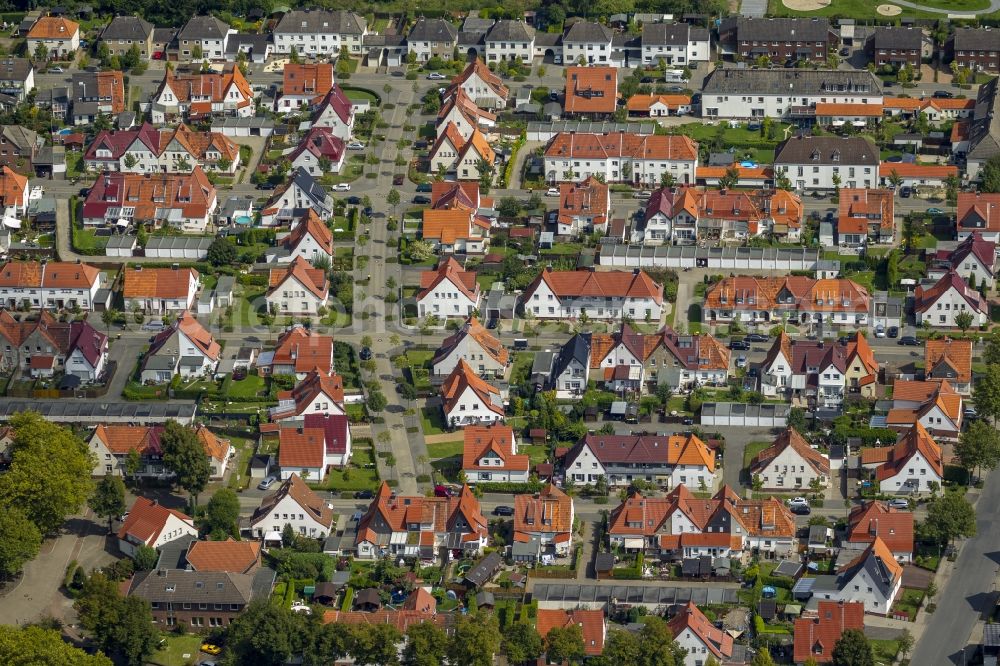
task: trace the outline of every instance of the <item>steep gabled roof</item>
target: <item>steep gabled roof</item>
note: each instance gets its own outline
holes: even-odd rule
[[[292,365],[296,372],[308,372],[315,369],[328,374],[333,370],[332,354],[333,346],[333,337],[312,331],[302,326],[296,325],[281,334],[277,341],[272,362],[272,366]]]
[[[750,474],[757,474],[766,469],[776,457],[790,448],[803,461],[807,464],[818,474],[828,477],[830,476],[830,466],[829,459],[818,451],[813,449],[794,428],[788,426],[778,437],[772,445],[755,456],[750,466]]]
[[[529,456],[514,454],[515,444],[513,428],[503,424],[498,423],[485,426],[470,426],[464,429],[464,436],[462,466],[462,470],[481,470],[528,471],[530,463]],[[502,461],[500,466],[492,465],[484,466],[479,464],[480,458],[491,453]]]
[[[501,397],[500,391],[478,376],[468,363],[464,359],[460,359],[457,366],[445,380],[441,388],[441,392],[446,413],[450,413],[456,407],[456,401],[460,399],[467,389],[471,389],[475,393],[486,408],[503,417],[505,412]]]
[[[288,497],[297,503],[309,517],[329,529],[333,524],[335,516],[333,509],[314,493],[298,475],[293,473],[281,486],[277,491],[264,498],[259,508],[255,511],[251,520],[252,525],[267,519],[281,500]]]
[[[27,35],[27,39],[51,40],[62,39],[69,39],[75,34],[79,34],[79,24],[63,17],[43,16],[37,20],[30,30]]]
[[[300,284],[319,300],[326,300],[329,288],[326,272],[322,269],[313,268],[306,259],[298,255],[286,269],[270,269],[268,295],[275,293],[287,280],[293,279]]]
[[[331,108],[340,120],[345,124],[349,124],[353,108],[352,103],[343,91],[339,85],[333,84],[332,86],[317,106],[313,116],[314,126],[316,120],[322,116],[327,108]]]
[[[471,315],[457,332],[445,339],[432,360],[432,364],[436,364],[448,356],[464,338],[471,337],[483,352],[498,364],[505,366],[509,359],[509,353],[506,347],[484,327],[480,324],[477,318]]]
[[[605,633],[605,618],[603,610],[593,610],[577,609],[568,611],[559,609],[538,609],[536,619],[536,628],[539,635],[544,639],[552,629],[558,628],[563,629],[577,625],[581,630],[586,656],[596,656],[602,654],[604,645]]]
[[[911,554],[914,549],[914,516],[913,512],[892,508],[883,502],[873,501],[852,508],[849,516],[846,542],[851,543],[870,543],[876,536],[882,539],[893,554]]]
[[[643,271],[630,272],[624,271],[591,272],[586,270],[570,271],[553,271],[551,267],[546,267],[525,291],[524,299],[528,300],[543,281],[557,298],[571,298],[583,296],[613,298],[648,298],[658,304],[662,303],[663,287],[655,282]]]
[[[979,292],[969,286],[959,274],[952,269],[935,284],[929,288],[918,286],[915,292],[914,311],[922,313],[931,309],[941,296],[953,288],[966,302],[972,311],[979,313],[989,312],[986,300]]]
[[[279,401],[290,400],[295,404],[289,412],[272,413],[272,418],[279,419],[301,414],[318,396],[323,395],[336,404],[340,405],[344,404],[344,396],[343,379],[333,371],[329,374],[317,370],[313,370],[289,392],[279,393]]]
[[[903,569],[885,543],[879,536],[875,536],[865,550],[853,560],[842,567],[837,571],[838,587],[846,586],[855,579],[859,572],[864,568],[867,572],[874,585],[878,586],[882,595],[887,597],[903,574]]]
[[[169,517],[174,516],[194,528],[194,522],[192,518],[179,511],[165,507],[155,501],[140,496],[136,498],[130,509],[129,514],[116,535],[122,540],[130,536],[147,544],[155,542],[165,527]]]
[[[730,634],[715,626],[697,607],[693,602],[689,601],[669,622],[670,629],[675,637],[680,635],[684,630],[690,630],[718,660],[726,660],[732,656],[733,648],[733,638]]]
[[[261,543],[256,541],[237,541],[229,539],[223,541],[193,541],[187,551],[185,558],[195,572],[208,572],[251,573],[259,567],[261,562]]]
[[[449,256],[446,260],[442,261],[434,271],[425,271],[421,273],[420,291],[416,297],[418,301],[424,297],[440,283],[446,280],[468,299],[478,302],[480,291],[475,272],[463,270],[460,264],[454,258]]]
[[[297,427],[284,427],[279,430],[278,464],[282,468],[294,469],[299,468],[322,469],[324,465],[325,455],[325,445],[324,432],[321,428]]]
[[[972,340],[952,340],[949,336],[939,339],[929,339],[925,341],[925,370],[929,379],[933,379],[934,372],[940,364],[945,363],[955,372],[954,382],[958,384],[966,384],[972,381],[972,370],[973,344]]]
[[[794,663],[803,663],[811,659],[820,664],[831,663],[833,649],[845,630],[850,629],[864,631],[864,602],[818,601],[817,617],[806,617],[796,618],[794,625]]]
[[[127,299],[180,299],[187,303],[194,294],[191,290],[191,283],[197,284],[200,277],[198,271],[193,268],[177,269],[170,268],[140,267],[126,268],[124,277],[123,296]]]
[[[477,77],[495,93],[500,98],[505,101],[508,97],[509,93],[509,89],[502,83],[502,79],[491,71],[482,59],[477,58],[466,67],[461,74],[455,77],[445,94],[448,97],[455,93],[455,87],[460,86],[474,76]],[[501,23],[516,23],[509,21],[499,21],[494,27],[490,34],[499,27]]]
[[[925,459],[939,478],[943,478],[943,461],[941,449],[926,430],[923,425],[918,422],[901,437],[893,448],[892,453],[887,461],[876,469],[876,480],[881,481],[892,477],[902,472],[911,458],[918,453]]]
[[[573,528],[573,499],[550,483],[535,495],[520,494],[515,496],[514,532],[523,534],[536,533],[570,533]]]
[[[319,247],[327,254],[333,255],[333,236],[329,228],[320,218],[314,210],[310,208],[289,234],[284,238],[283,243],[286,248],[293,249],[307,236],[311,236]]]
[[[603,464],[622,464],[635,465],[643,468],[649,465],[681,465],[707,468],[711,472],[715,472],[715,457],[704,442],[692,433],[685,435],[620,435],[588,434],[575,445],[566,455],[567,464],[576,458],[586,447],[597,460]]]

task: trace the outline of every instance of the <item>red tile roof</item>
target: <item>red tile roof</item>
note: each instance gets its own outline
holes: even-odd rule
[[[399,496],[383,482],[369,508],[359,522],[356,543],[367,541],[374,542],[377,532],[406,532],[408,525],[417,524],[430,526],[426,530],[421,528],[421,536],[438,534],[460,529],[470,538],[484,538],[488,531],[488,523],[482,514],[479,502],[473,494],[468,485],[464,485],[458,496],[448,497]]]
[[[49,16],[45,16],[38,19],[29,31],[27,35],[27,39],[49,40],[69,40],[74,35],[79,33],[79,24],[73,21],[61,17]]]
[[[324,468],[325,443],[323,430],[318,428],[306,428],[290,427],[279,430],[279,441],[278,462],[280,467],[293,469],[298,468]]]
[[[892,448],[892,452],[887,461],[876,469],[876,478],[879,482],[892,477],[902,472],[911,458],[918,453],[928,462],[938,477],[943,477],[943,461],[941,449],[922,425],[918,421]]]
[[[486,408],[503,417],[505,413],[499,390],[480,378],[464,359],[460,359],[457,366],[445,380],[441,387],[441,392],[445,412],[450,413],[455,407],[457,402],[464,394],[466,389],[470,389],[475,393]]]
[[[557,298],[591,297],[646,298],[651,299],[659,305],[663,301],[663,287],[652,280],[645,271],[606,271],[596,272],[587,270],[567,271],[553,271],[550,267],[546,267],[535,281],[525,290],[524,301],[528,299],[543,281]]]
[[[295,326],[285,332],[278,338],[274,352],[272,366],[293,366],[296,373],[306,373],[316,369],[328,375],[333,369],[333,337],[314,332],[301,326]]]
[[[15,172],[9,166],[5,165],[0,170],[0,205],[7,206],[23,206],[27,205],[28,185],[28,178]]]
[[[813,618],[801,617],[796,619],[794,625],[794,662],[803,663],[811,659],[821,664],[831,663],[833,649],[845,630],[850,629],[864,631],[864,606],[863,602],[820,601],[818,605],[817,617]]]
[[[456,90],[459,86],[474,76],[476,76],[494,92],[499,97],[505,101],[509,95],[509,89],[502,83],[502,79],[491,71],[481,58],[477,58],[472,62],[470,62],[462,73],[452,79],[452,82],[445,94],[446,97],[450,97]]]
[[[115,215],[113,210],[125,207],[134,208],[132,219],[138,222],[148,223],[160,220],[164,209],[180,209],[185,218],[204,219],[217,201],[217,192],[200,166],[196,165],[191,173],[156,174],[106,173],[98,177],[87,196],[83,206],[83,216],[87,219],[103,219],[113,222],[109,215]]]
[[[883,114],[883,107],[879,104],[824,103],[820,102],[815,104],[815,114],[817,118],[830,117],[868,117],[881,118]]]
[[[553,628],[565,629],[576,625],[581,628],[586,656],[596,656],[602,654],[605,640],[605,619],[603,610],[587,610],[579,609],[567,611],[558,609],[538,609],[536,619],[536,628],[539,635],[544,639]]]
[[[146,267],[126,268],[124,277],[123,296],[127,299],[176,299],[183,300],[186,304],[194,295],[191,286],[192,281],[197,284],[200,276],[197,270],[190,268],[181,269]]]
[[[251,573],[258,568],[261,562],[261,543],[256,541],[237,541],[229,539],[223,541],[195,541],[189,547],[185,558],[194,571],[203,572]]]
[[[165,507],[155,501],[140,496],[136,498],[130,509],[129,514],[117,534],[120,539],[131,536],[147,544],[155,542],[164,528],[171,515],[189,524],[194,529],[193,519],[179,511]]]
[[[743,276],[723,279],[708,289],[705,299],[705,307],[713,309],[758,310],[783,309],[838,311],[865,313],[869,311],[869,294],[864,287],[847,279],[816,279],[804,276],[761,278]]]
[[[894,193],[889,190],[857,188],[842,188],[839,197],[839,221],[840,225],[855,223],[861,231],[867,233],[872,225],[891,233],[894,228]],[[845,228],[841,226],[845,233],[852,233],[850,225]]]
[[[470,316],[463,326],[455,333],[444,340],[432,359],[432,365],[437,363],[450,354],[457,344],[467,336],[471,336],[483,352],[498,364],[506,366],[509,359],[509,352],[506,346],[479,323],[475,316]]]
[[[812,448],[794,428],[788,427],[782,432],[771,446],[765,449],[755,456],[750,466],[750,474],[757,474],[767,468],[776,457],[786,450],[790,448],[807,464],[818,474],[830,477],[830,466],[829,459],[818,451]]]
[[[514,497],[515,502],[514,527],[515,538],[520,534],[547,533],[571,533],[573,526],[573,499],[550,483],[535,495],[519,494]]]
[[[956,376],[953,380],[958,384],[965,384],[972,381],[972,368],[973,344],[972,340],[952,340],[949,336],[939,339],[929,339],[925,341],[925,371],[928,375],[928,379],[934,379],[930,376],[940,363],[945,363],[955,370]]]
[[[580,183],[564,183],[559,186],[560,193],[558,215],[559,221],[565,224],[571,224],[573,218],[579,216],[590,217],[594,226],[604,225],[608,220],[610,198],[608,185],[591,176]]]
[[[313,268],[305,258],[298,255],[286,269],[271,269],[269,275],[269,285],[268,294],[274,294],[288,279],[293,279],[300,284],[318,299],[325,301],[328,295],[329,287],[326,272],[322,269]]]
[[[971,231],[975,230],[996,232],[1000,230],[1000,193],[959,192],[957,199],[957,211],[956,218],[959,231]]]
[[[692,162],[697,160],[698,152],[697,144],[688,137],[681,135],[643,135],[619,133],[597,134],[580,134],[563,132],[556,135],[549,143],[545,150],[545,157],[583,159],[631,158],[639,160],[688,161]]]
[[[733,638],[730,634],[715,626],[697,607],[694,603],[689,601],[668,623],[674,637],[678,636],[686,630],[690,630],[704,645],[716,659],[724,661],[732,656],[733,648]]]
[[[704,442],[692,433],[685,435],[620,435],[588,434],[569,451],[567,460],[573,460],[585,445],[601,463],[625,463],[644,467],[650,464],[704,467],[711,472],[715,472],[715,457]]]
[[[564,109],[567,114],[613,114],[617,107],[617,68],[598,66],[591,67],[570,66],[565,69],[566,76]]]
[[[100,270],[93,265],[62,262],[48,262],[44,264],[32,261],[15,261],[11,260],[0,266],[0,287],[23,288],[39,287],[89,290],[99,281]]]
[[[856,544],[861,543],[869,543],[878,535],[895,555],[910,554],[914,551],[914,513],[889,507],[886,503],[875,501],[851,508],[849,519],[847,542]]]
[[[285,63],[283,71],[283,86],[282,95],[308,96],[312,98],[322,98],[326,96],[333,86],[334,80],[334,69],[331,63]]]
[[[914,163],[898,163],[882,162],[879,167],[879,177],[886,177],[891,176],[893,172],[903,178],[945,179],[953,175],[958,177],[958,167],[953,165],[924,164]]]
[[[469,426],[464,429],[464,436],[462,466],[462,470],[528,471],[530,462],[529,455],[520,455],[513,452],[516,447],[513,429],[509,426],[499,423],[486,426]],[[490,453],[501,460],[501,465],[481,465],[479,461]]]
[[[478,302],[480,295],[480,289],[474,272],[464,270],[454,257],[449,256],[446,260],[442,261],[434,271],[422,271],[420,285],[421,290],[416,297],[418,301],[424,297],[440,283],[446,281],[453,285],[461,293],[471,300]]]

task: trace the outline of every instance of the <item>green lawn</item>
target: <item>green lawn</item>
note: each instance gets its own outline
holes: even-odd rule
[[[782,0],[768,0],[767,16],[782,17],[836,17],[869,20],[885,20],[885,17],[877,13],[876,8],[879,3],[862,0],[834,0],[829,6],[807,11],[799,11],[790,9],[783,4]],[[902,7],[902,17],[934,18],[943,18],[945,15]],[[923,4],[930,6],[951,7],[945,4],[951,0],[929,0]],[[961,4],[970,0],[956,0],[956,5]],[[985,0],[982,0],[983,6],[987,6]],[[981,0],[971,0],[973,3]]]
[[[230,381],[228,395],[233,398],[249,398],[258,397],[260,393],[265,390],[265,379],[256,374],[248,374],[245,379],[238,381]]]
[[[66,178],[73,178],[82,175],[84,165],[83,154],[81,151],[73,150],[69,150],[65,152],[66,162]]]
[[[899,645],[898,641],[890,640],[868,639],[871,645],[875,656],[875,664],[878,666],[888,666],[894,663],[895,658],[899,650]]]
[[[163,635],[165,642],[162,648],[154,653],[150,658],[149,663],[164,666],[185,666],[193,662],[200,656],[205,656],[198,651],[202,642],[202,637],[197,635],[178,635],[172,633]]]
[[[420,412],[422,429],[425,435],[429,435],[440,434],[444,432],[445,425],[442,411],[440,407],[435,406],[433,407],[423,407]]]
[[[375,95],[366,90],[349,86],[342,86],[342,89],[346,96],[352,101],[368,101],[370,105],[374,108],[378,106],[378,101]]]
[[[751,442],[746,445],[744,452],[743,465],[744,469],[748,468],[754,457],[773,443],[770,442]]]
[[[434,460],[462,455],[464,443],[462,439],[456,441],[427,444],[428,457],[432,460]]]
[[[352,492],[360,490],[377,490],[380,481],[377,469],[373,467],[364,467],[375,463],[374,450],[368,446],[360,446],[353,449],[351,466],[344,470],[333,470],[327,473],[326,477],[321,484],[310,484],[314,489],[318,489],[336,492]]]
[[[544,445],[523,445],[518,447],[518,453],[522,455],[528,455],[530,460],[530,464],[533,468],[537,464],[545,462],[548,455],[548,447]]]
[[[107,244],[108,237],[101,237],[97,236],[94,229],[88,228],[84,228],[79,225],[73,227],[72,240],[73,248],[77,251],[83,254],[94,253],[104,250]]]
[[[904,588],[893,606],[893,612],[905,612],[910,616],[911,622],[915,617],[925,594],[923,590],[919,590]]]

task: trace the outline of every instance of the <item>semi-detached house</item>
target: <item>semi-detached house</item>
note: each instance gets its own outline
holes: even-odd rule
[[[86,319],[72,322],[60,322],[47,310],[42,309],[36,319],[25,317],[18,321],[6,308],[0,311],[0,344],[2,351],[0,358],[0,369],[9,372],[19,369],[24,375],[50,377],[59,369],[67,375],[75,376],[85,383],[97,381],[104,373],[108,352],[108,339],[106,335],[96,330]]]
[[[159,125],[178,117],[198,118],[214,114],[222,114],[249,117],[254,115],[254,95],[249,83],[235,64],[226,64],[221,72],[175,74],[174,69],[167,68],[162,82],[153,97],[150,111],[152,122]]]
[[[436,57],[446,60],[451,60],[457,43],[458,31],[453,24],[441,18],[419,18],[408,33],[406,42],[409,53],[414,53],[418,62],[427,62],[431,57]]]
[[[796,136],[781,143],[776,150],[774,166],[776,176],[783,175],[797,191],[834,191],[840,187],[851,188],[876,188],[879,178],[880,155],[877,148],[865,138],[857,137],[807,136]]]
[[[265,497],[250,519],[248,530],[253,537],[272,542],[281,540],[281,533],[286,525],[291,525],[293,531],[297,534],[311,538],[322,539],[334,529],[336,517],[332,507],[315,494],[298,475],[294,474],[282,483],[280,488],[269,496]]]
[[[880,492],[886,494],[910,494],[929,493],[933,484],[939,489],[943,484],[943,460],[941,448],[934,440],[923,425],[918,422],[899,439],[894,446],[888,446],[865,449],[861,450],[861,462],[863,468],[874,471],[874,478]]]
[[[577,21],[564,32],[562,43],[562,51],[563,61],[567,64],[598,65],[612,65],[612,51],[614,32],[610,27],[597,23],[585,21]]]
[[[101,285],[100,270],[91,265],[60,262],[9,261],[0,266],[0,304],[15,310],[25,306],[35,310],[43,308],[51,310],[76,309],[91,311],[95,306],[94,299]]]
[[[83,224],[94,226],[140,224],[153,228],[169,227],[187,233],[205,233],[218,205],[218,198],[216,189],[200,166],[196,165],[190,173],[146,173],[142,174],[115,172],[107,172],[97,177],[84,202],[82,210]]]
[[[766,117],[810,124],[817,116],[816,105],[825,104],[850,105],[869,105],[880,110],[884,99],[881,81],[867,70],[749,69],[718,68],[706,78],[702,92],[702,116],[708,118],[762,119]]]
[[[837,39],[827,18],[753,18],[740,16],[723,20],[719,27],[720,53],[730,54],[743,60],[753,60],[764,55],[774,63],[783,63],[789,60],[797,61],[802,60],[810,61],[825,65],[831,48],[836,47]]]
[[[492,72],[482,60],[478,58],[467,66],[460,75],[456,76],[444,94],[444,98],[448,100],[457,94],[459,87],[477,107],[496,109],[502,109],[506,107],[510,92],[508,88],[503,83],[501,78]]]
[[[867,339],[859,333],[852,335],[845,345],[827,343],[822,341],[792,340],[782,331],[775,340],[760,368],[760,390],[766,397],[779,397],[791,400],[809,400],[828,407],[840,406],[849,391],[873,399],[879,366]]]
[[[517,544],[531,544],[535,546],[535,560],[545,555],[568,556],[571,550],[575,511],[573,499],[551,483],[534,495],[518,494],[514,499],[513,541]]]
[[[543,159],[545,178],[548,182],[571,181],[577,182],[594,175],[607,183],[622,182],[657,188],[668,173],[680,184],[694,184],[698,159],[698,144],[683,135],[661,135],[643,136],[618,132],[604,134],[559,133],[547,144]]]
[[[273,33],[275,54],[289,54],[293,49],[300,55],[318,57],[338,55],[345,46],[352,56],[361,55],[364,37],[368,34],[367,20],[362,16],[346,10],[331,11],[313,8],[289,11],[285,13],[274,29]]]
[[[441,386],[442,408],[446,423],[453,427],[500,422],[504,421],[505,411],[501,391],[479,377],[465,360],[459,360],[458,364]]]
[[[847,534],[842,543],[843,547],[850,549],[863,550],[877,537],[881,539],[899,562],[911,562],[914,549],[915,521],[912,511],[893,508],[883,501],[871,501],[853,507],[848,518]]]
[[[499,378],[505,375],[510,359],[508,349],[481,324],[475,316],[470,316],[456,332],[444,340],[431,361],[433,376],[447,376],[454,370],[460,360],[466,361],[482,377],[492,377]]]
[[[165,383],[171,381],[176,374],[183,379],[199,377],[213,376],[218,366],[221,355],[221,347],[207,330],[188,312],[182,312],[171,326],[154,337],[149,350],[141,360],[140,380],[144,383]]]
[[[129,311],[141,311],[147,314],[159,315],[173,312],[177,313],[192,309],[200,284],[200,273],[192,268],[160,268],[137,265],[133,268],[125,268],[123,295],[125,309]]]
[[[526,483],[529,479],[530,457],[525,454],[518,454],[516,439],[512,427],[499,423],[484,426],[470,426],[464,429],[462,470],[468,483],[473,485],[477,482],[499,482]]]
[[[101,424],[95,428],[88,440],[88,447],[96,458],[92,474],[96,477],[111,476],[125,476],[151,478],[162,480],[173,478],[174,474],[163,464],[163,449],[161,440],[164,430],[163,425],[139,426],[115,424]],[[199,425],[195,432],[197,440],[203,448],[211,469],[211,479],[221,479],[225,473],[230,457],[234,450],[229,440],[219,438],[204,425]],[[139,455],[140,465],[135,471],[128,471],[128,458],[133,452]]]
[[[421,273],[420,291],[416,297],[419,316],[457,317],[464,318],[469,316],[478,308],[481,297],[480,288],[474,272],[464,270],[454,257],[447,257],[434,271],[425,271]]]
[[[865,612],[880,615],[888,615],[901,588],[903,568],[883,541],[877,535],[866,549],[853,560],[838,569],[836,574],[816,576],[810,589],[812,597],[823,601],[845,602],[859,602],[864,604]]]
[[[555,319],[578,318],[584,314],[591,319],[604,320],[617,320],[626,316],[635,320],[659,321],[662,315],[663,287],[652,280],[644,271],[636,270],[632,272],[620,271],[594,272],[585,270],[573,271],[554,271],[549,266],[525,289],[521,302],[525,311],[540,319]]]
[[[325,270],[313,268],[305,258],[297,256],[287,267],[269,270],[269,287],[265,295],[269,310],[278,314],[297,315],[318,315],[320,308],[325,307],[329,294],[329,282]]]
[[[710,47],[710,32],[706,29],[693,26],[687,23],[662,23],[643,23],[641,40],[642,50],[642,61],[644,65],[653,65],[661,63],[667,66],[689,67],[693,63],[707,61],[711,58]]]
[[[826,486],[830,479],[831,473],[829,458],[815,449],[792,427],[788,427],[778,437],[771,446],[763,450],[752,459],[749,469],[752,478],[760,480],[763,489],[791,491]]]
[[[145,122],[140,128],[100,132],[88,147],[84,155],[85,167],[91,170],[134,173],[190,173],[196,165],[206,171],[216,171],[227,174],[234,174],[240,165],[239,147],[223,133],[195,131],[183,123],[174,129],[157,129]]]
[[[627,486],[638,479],[670,488],[682,484],[691,487],[712,489],[714,484],[715,455],[695,434],[684,435],[618,435],[588,434],[566,453],[563,459],[565,475],[577,484],[594,484],[601,475],[611,487]]]
[[[298,421],[312,414],[346,414],[344,406],[345,399],[343,379],[334,372],[326,373],[314,369],[290,391],[285,391],[278,394],[278,405],[271,408],[269,415],[272,421],[278,422],[287,420]]]
[[[994,72],[1000,70],[1000,31],[988,28],[956,27],[948,44],[954,61],[959,67],[975,71],[981,71]]]
[[[962,427],[963,410],[962,406],[963,398],[947,380],[920,381],[916,380],[897,380],[893,386],[893,405],[886,418],[886,426],[898,432],[907,432],[920,423],[935,439],[952,441],[957,440]]]
[[[517,61],[530,64],[534,58],[535,46],[535,29],[524,22],[506,19],[501,19],[490,27],[485,36],[486,60],[492,63],[505,60],[510,61]]]
[[[224,22],[215,16],[195,16],[190,19],[178,33],[176,41],[178,46],[178,59],[182,62],[199,61],[220,61],[225,59],[228,42],[231,35],[237,33]],[[202,52],[201,56],[196,58],[198,51]]]
[[[958,328],[958,315],[963,314],[970,316],[972,327],[984,326],[989,320],[989,304],[980,292],[967,283],[958,273],[952,270],[943,276],[932,286],[928,287],[921,285],[917,287],[914,297],[914,312],[917,325],[925,325],[942,328]]]

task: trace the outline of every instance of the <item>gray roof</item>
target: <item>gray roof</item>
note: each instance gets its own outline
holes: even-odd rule
[[[215,119],[212,123],[212,131],[221,131],[225,128],[238,128],[242,127],[255,128],[274,128],[274,122],[272,119],[260,116],[254,116],[252,117],[227,117],[223,119]]]
[[[987,28],[956,28],[954,34],[954,50],[963,50],[1000,51],[1000,30],[994,30]]]
[[[643,45],[678,45],[687,46],[689,37],[690,25],[682,23],[647,23],[642,25],[642,41]]]
[[[235,282],[235,277],[230,275],[221,275],[218,279],[215,289],[216,294],[231,294],[234,288]]]
[[[858,137],[810,136],[806,137],[798,136],[787,140],[779,145],[775,154],[774,165],[865,165],[878,166],[880,159],[879,150],[866,139]]]
[[[562,41],[562,34],[558,33],[536,32],[535,35],[535,47],[553,47],[561,45]]]
[[[366,19],[356,13],[344,10],[329,11],[320,9],[292,10],[285,14],[274,29],[274,34],[363,34],[367,27]]]
[[[116,16],[106,28],[101,32],[101,40],[135,40],[144,42],[153,33],[154,27],[151,23],[142,18],[134,16]]]
[[[5,125],[0,127],[0,135],[5,141],[9,142],[21,151],[29,151],[40,146],[44,141],[34,131],[19,125]]]
[[[258,54],[265,52],[272,40],[272,36],[267,34],[236,34],[231,36],[227,43],[226,50],[226,54],[235,54],[242,50],[251,49]]]
[[[269,593],[276,574],[272,569],[262,568],[252,575],[218,572],[197,572],[178,569],[155,570],[136,574],[129,588],[129,595],[136,595],[151,602],[168,603],[212,603],[246,605],[263,593],[265,597]]]
[[[891,574],[883,559],[872,551],[868,551],[866,556],[861,557],[851,566],[841,572],[837,576],[837,589],[845,589],[856,577],[862,570],[866,571],[870,580],[879,588],[880,594],[884,597],[888,597],[894,582]]]
[[[160,236],[150,236],[145,246],[147,250],[192,250],[207,251],[215,239],[211,237]]]
[[[737,38],[741,41],[825,41],[829,38],[830,30],[829,21],[825,18],[753,18],[739,17],[736,22],[737,30]]]
[[[451,23],[443,19],[438,18],[430,19],[421,18],[415,24],[408,35],[408,41],[440,42],[455,43],[457,39],[458,31]]]
[[[987,647],[1000,647],[1000,624],[992,623],[988,623],[984,626],[983,637],[983,645]]]
[[[922,47],[923,36],[921,28],[911,27],[893,27],[881,27],[876,30],[872,38],[874,48],[881,49],[915,50],[920,51]]]
[[[656,587],[638,584],[616,585],[601,585],[590,583],[567,583],[549,584],[535,584],[532,594],[533,599],[540,601],[561,602],[565,604],[588,603],[607,603],[614,599],[617,603],[630,604],[664,605],[686,604],[689,600],[699,606],[738,603],[737,588],[699,587]]]
[[[732,94],[781,95],[792,96],[842,93],[868,94],[882,96],[881,81],[868,70],[813,70],[797,68],[765,69],[747,69],[721,68],[713,71],[704,82],[703,95]]]
[[[565,33],[563,39],[564,43],[570,42],[583,43],[610,43],[613,38],[614,31],[609,27],[596,23],[584,21],[578,21],[571,26]]]
[[[33,68],[29,60],[24,58],[10,57],[0,59],[0,81],[15,81],[23,83]]]
[[[162,28],[156,27],[153,31],[153,43],[164,43],[168,44],[173,41],[177,34],[177,29],[172,27]]]
[[[499,41],[510,42],[528,42],[532,41],[535,33],[534,29],[522,21],[506,20],[500,20],[487,32],[486,39],[487,42],[495,42]]]
[[[185,40],[224,39],[228,32],[229,26],[224,22],[213,16],[195,16],[188,20],[188,21],[178,34],[178,39]]]
[[[478,587],[483,585],[491,579],[501,567],[503,563],[502,559],[497,552],[492,552],[471,568],[465,575],[465,580]]]
[[[560,376],[574,359],[585,368],[589,366],[590,358],[591,341],[589,333],[577,333],[562,346],[552,368],[552,376]]]
[[[323,203],[330,197],[324,187],[303,168],[299,166],[293,175],[292,182],[303,191],[303,193],[313,200],[319,203]]]
[[[464,19],[461,27],[461,31],[466,32],[475,32],[486,33],[494,25],[495,21],[492,19],[478,17],[480,16],[469,15]]]
[[[969,159],[984,160],[1000,153],[1000,115],[996,114],[998,99],[998,92],[997,79],[993,78],[979,88],[972,119],[969,124],[969,148],[968,155]]]
[[[44,401],[1,398],[0,403],[0,420],[8,420],[14,415],[28,410],[40,412],[46,420],[63,423],[106,423],[110,422],[151,423],[161,423],[168,418],[190,424],[193,420],[196,409],[195,403],[167,403],[112,401],[60,401],[54,400]]]
[[[138,238],[134,235],[116,235],[111,236],[107,241],[106,248],[111,249],[130,249],[135,247]]]
[[[457,44],[461,47],[485,46],[485,33],[481,32],[475,32],[459,31],[457,38]]]

